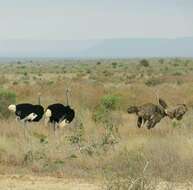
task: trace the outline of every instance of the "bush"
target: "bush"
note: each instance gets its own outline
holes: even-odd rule
[[[99,61],[95,64],[100,65],[101,65],[101,62]]]
[[[112,111],[110,110],[115,110],[118,106],[120,101],[120,97],[113,95],[107,95],[103,97],[102,96],[101,102],[101,106],[105,108],[107,110]]]
[[[164,64],[164,59],[159,59],[159,63],[162,64]]]
[[[113,110],[116,110],[118,107],[120,102],[120,98],[119,96],[111,95],[105,95],[107,96],[103,96],[101,100],[100,105],[97,106],[96,111],[95,111],[93,116],[95,121],[102,121],[103,123],[107,123],[107,121],[109,117],[109,112]]]
[[[146,79],[145,84],[148,86],[154,86],[159,85],[165,82],[160,79],[156,78],[152,78],[147,80]]]
[[[112,67],[115,68],[117,67],[117,62],[112,62]]]
[[[149,67],[149,63],[146,59],[142,59],[140,62],[140,65],[145,67]]]
[[[16,99],[16,94],[12,92],[4,90],[1,89],[0,92],[0,118],[5,117],[3,118],[8,118],[10,114],[9,109],[8,111],[8,106],[11,104],[15,103]]]
[[[103,73],[105,77],[110,77],[114,74],[113,73],[107,70],[104,70]]]
[[[102,122],[105,122],[105,118],[107,117],[107,112],[105,108],[100,106],[98,106],[95,110],[93,114],[93,118],[95,122],[100,122],[98,121]]]

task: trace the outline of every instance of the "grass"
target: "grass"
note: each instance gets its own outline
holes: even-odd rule
[[[65,89],[71,88],[70,104],[76,111],[76,119],[67,127],[54,136],[52,131],[41,122],[37,124],[32,124],[26,131],[11,117],[7,119],[1,118],[0,127],[0,174],[7,174],[11,173],[20,174],[47,175],[59,177],[73,178],[96,179],[104,183],[104,189],[122,190],[127,189],[154,189],[159,182],[183,183],[192,182],[193,169],[192,165],[193,155],[193,121],[192,116],[193,94],[193,60],[175,59],[148,59],[148,66],[142,66],[139,59],[127,60],[64,60],[60,59],[54,60],[43,59],[30,62],[22,59],[19,64],[9,62],[0,64],[0,74],[7,73],[0,79],[1,89],[16,93],[16,103],[27,102],[37,103],[39,91],[42,95],[42,103],[44,107],[52,103],[59,102],[65,103]],[[136,128],[136,115],[127,115],[126,110],[129,105],[138,105],[149,102],[157,103],[156,94],[165,99],[169,106],[174,106],[179,103],[186,103],[190,109],[183,119],[177,125],[165,117],[153,130],[141,129]],[[106,116],[104,120],[96,121],[93,116],[99,111],[100,117]],[[108,110],[100,109],[108,107],[113,101],[113,109]],[[117,101],[119,106],[114,106]]]
[[[102,126],[96,126],[89,118],[89,113],[85,119],[89,123],[85,126],[81,141],[69,141],[70,138],[80,136],[81,130],[76,128],[67,128],[59,132],[56,138],[53,134],[49,134],[47,129],[42,125],[33,125],[28,132],[27,138],[24,138],[24,132],[20,125],[11,120],[7,124],[7,121],[1,124],[0,161],[2,169],[0,174],[15,173],[20,174],[47,175],[59,177],[76,178],[88,178],[105,180],[106,188],[113,185],[118,189],[115,184],[122,186],[132,184],[134,180],[140,179],[136,185],[142,185],[142,183],[146,183],[152,186],[152,182],[157,180],[175,182],[187,182],[192,180],[191,176],[193,172],[192,164],[193,154],[193,143],[192,136],[193,128],[184,127],[178,128],[173,128],[169,125],[161,124],[153,131],[148,131],[145,129],[138,129],[127,126],[120,126],[119,136],[110,138],[104,144],[105,131]],[[116,143],[112,143],[112,138],[116,138]],[[77,126],[76,122],[72,124]],[[95,125],[95,129],[92,128]]]

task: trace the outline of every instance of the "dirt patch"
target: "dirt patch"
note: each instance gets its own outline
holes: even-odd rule
[[[156,188],[156,190],[193,190],[193,185],[190,181],[190,183],[173,183],[165,182],[161,182]]]
[[[2,175],[4,176],[0,176],[0,189],[5,190],[40,190],[44,189],[49,190],[97,190],[101,189],[100,186],[95,183],[87,182],[82,180],[76,179],[53,178],[51,177],[42,177],[26,176],[22,176],[16,175],[12,176]]]
[[[67,179],[63,178],[45,177],[33,176],[27,175],[23,176],[17,175],[0,175],[0,189],[5,190],[40,190],[44,189],[49,190],[98,190],[102,189],[102,185],[99,183],[80,179]],[[157,185],[156,190],[193,190],[193,184],[191,183],[185,183],[187,184],[181,183],[177,183],[161,182]]]

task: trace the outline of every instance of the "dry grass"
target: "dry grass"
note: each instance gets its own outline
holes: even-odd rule
[[[9,74],[1,78],[0,82],[4,88],[15,92],[17,96],[17,102],[37,102],[37,96],[38,92],[42,92],[42,103],[45,108],[48,104],[58,102],[65,102],[64,89],[70,87],[72,94],[70,98],[70,103],[76,111],[76,119],[66,128],[58,132],[57,136],[53,136],[53,131],[43,125],[43,121],[37,124],[29,124],[29,129],[23,129],[20,123],[16,122],[12,116],[9,120],[1,120],[0,125],[0,174],[22,174],[51,176],[71,178],[97,179],[105,182],[105,189],[154,189],[160,181],[168,181],[172,183],[178,182],[182,183],[192,182],[193,168],[192,162],[193,158],[193,113],[192,109],[193,99],[192,95],[193,91],[192,84],[193,78],[190,74],[192,72],[193,64],[191,59],[188,64],[189,70],[183,65],[185,61],[182,60],[182,66],[173,66],[170,62],[175,62],[175,60],[165,60],[164,66],[156,60],[150,60],[150,68],[142,68],[138,64],[138,60],[132,60],[134,65],[128,64],[125,60],[118,62],[116,68],[112,68],[112,64],[104,61],[101,65],[82,63],[82,66],[77,63],[73,64],[63,64],[60,59],[57,64],[55,63],[51,64],[45,63],[31,65],[31,64],[16,65],[14,73],[11,72],[10,65],[1,65],[1,72],[6,70]],[[125,111],[128,105],[142,104],[148,102],[157,102],[155,92],[158,92],[171,106],[180,103],[187,103],[189,108],[189,112],[178,124],[174,124],[167,118],[163,119],[153,130],[141,129],[136,128],[136,117],[133,115],[128,115]],[[107,94],[119,96],[121,99],[120,106],[115,110],[111,112],[109,123],[96,123],[93,119],[93,114],[100,103],[101,98]],[[163,82],[154,86],[147,86],[144,82],[147,78],[150,71],[151,76],[159,78]],[[119,129],[115,130],[109,132],[107,126],[109,124]],[[180,75],[173,75],[174,71],[183,73]],[[179,80],[183,83],[178,84],[175,80]],[[125,74],[129,76],[125,78],[121,78]],[[29,73],[24,77],[24,72]],[[188,71],[190,75],[185,75]],[[167,70],[163,69],[168,66]],[[158,67],[161,68],[160,73]]]
[[[145,172],[145,177],[150,181],[156,178],[166,181],[173,181],[184,182],[192,180],[193,169],[192,165],[193,155],[193,142],[192,137],[193,131],[193,127],[184,126],[173,129],[169,121],[164,121],[156,128],[150,131],[146,129],[138,129],[131,126],[133,125],[125,125],[120,126],[119,135],[115,136],[117,144],[111,144],[111,140],[108,144],[103,144],[105,135],[105,131],[102,125],[98,125],[93,122],[88,111],[80,121],[85,124],[82,139],[78,143],[69,141],[69,138],[76,137],[82,132],[77,129],[79,121],[75,121],[68,127],[61,131],[55,136],[42,124],[33,124],[26,133],[26,139],[24,136],[24,129],[12,119],[8,121],[2,121],[0,125],[1,129],[0,148],[0,161],[2,169],[1,174],[13,173],[26,174],[49,175],[59,177],[94,178],[100,179],[108,177],[112,175],[117,175],[122,178],[132,177],[132,179],[137,179],[142,173],[147,162],[148,166]],[[43,137],[44,141],[40,142]],[[190,115],[187,119],[192,116]]]

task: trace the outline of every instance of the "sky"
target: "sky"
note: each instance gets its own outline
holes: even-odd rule
[[[19,40],[23,39],[28,40],[82,40],[93,39],[116,38],[172,38],[193,36],[193,0],[0,0],[0,40]]]

